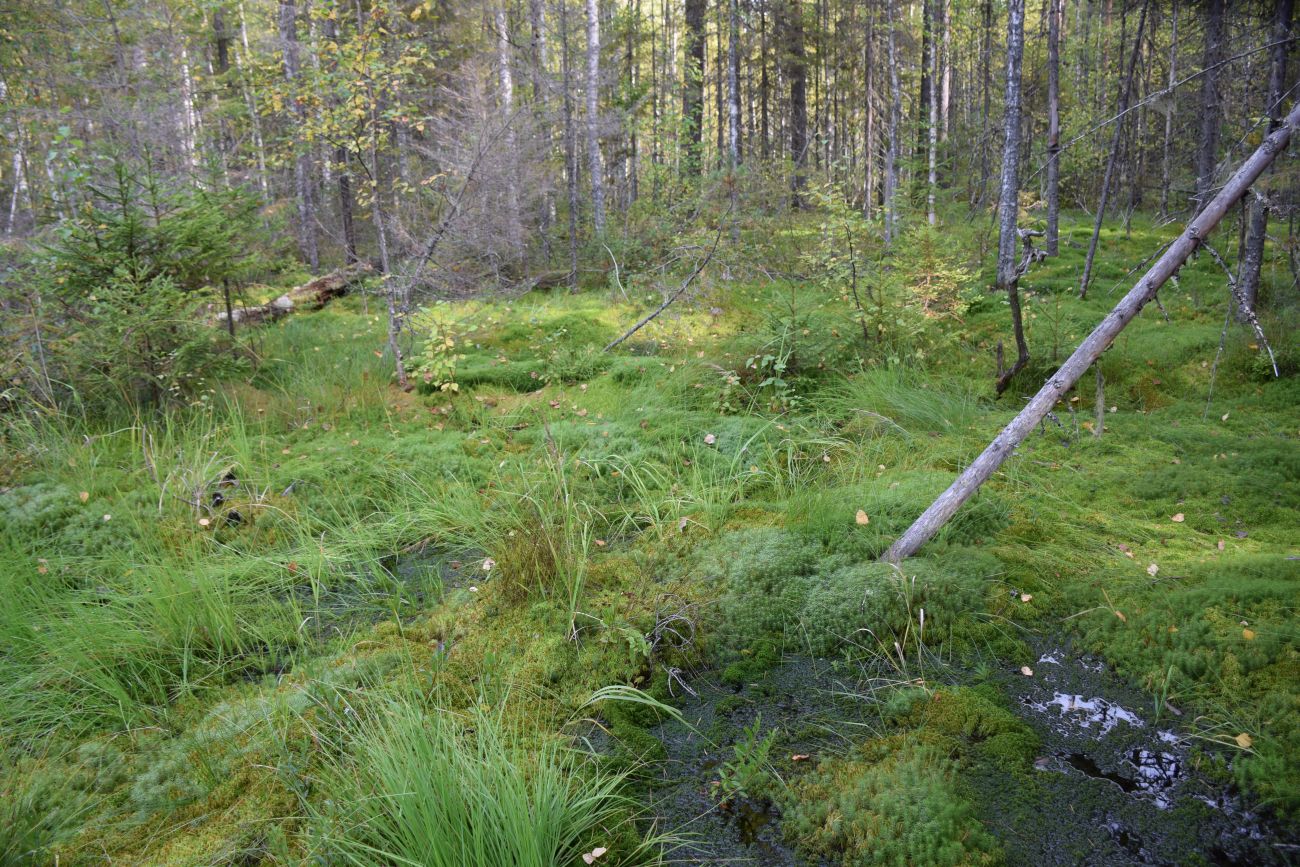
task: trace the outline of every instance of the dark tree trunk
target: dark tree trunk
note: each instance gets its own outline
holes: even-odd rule
[[[683,69],[683,119],[685,138],[684,168],[688,174],[699,174],[702,168],[703,112],[705,61],[705,24],[706,0],[685,0],[684,31],[686,65]]]
[[[1257,309],[1259,284],[1269,217],[1269,204],[1256,190],[1249,204],[1248,227],[1241,264],[1239,284],[1241,300],[1246,309],[1238,309],[1238,317],[1245,320]],[[1288,45],[1286,41],[1291,33],[1294,1],[1290,0],[1276,0],[1271,38],[1272,47],[1266,109],[1268,115],[1270,132],[1276,129],[1282,122],[1281,102],[1285,86]]]
[[[807,85],[807,66],[804,41],[803,12],[801,0],[785,0],[781,7],[784,15],[783,30],[785,73],[790,89],[790,145],[793,168],[791,179],[791,207],[800,210],[804,206],[803,194],[806,183],[806,170],[808,144]]]
[[[897,30],[898,26],[896,0],[886,0],[886,7],[888,31],[888,63],[890,74],[890,108],[888,124],[888,141],[885,170],[885,217],[884,238],[887,246],[896,239],[898,231],[898,205],[897,200],[899,183],[900,131],[902,120],[902,97],[898,61]]]
[[[1205,37],[1202,68],[1208,70],[1202,78],[1200,100],[1200,130],[1196,160],[1196,209],[1203,206],[1213,188],[1222,110],[1219,91],[1219,70],[1215,68],[1223,59],[1225,32],[1225,14],[1226,0],[1204,0],[1204,23]]]
[[[1048,123],[1046,189],[1046,222],[1045,249],[1049,256],[1059,255],[1059,235],[1060,121],[1059,53],[1062,19],[1064,11],[1064,0],[1048,0]]]

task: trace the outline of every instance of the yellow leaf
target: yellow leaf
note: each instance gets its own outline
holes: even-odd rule
[[[1127,622],[1127,618],[1122,612],[1118,610],[1114,610],[1113,612],[1117,618],[1121,620],[1121,622]]]
[[[1252,629],[1246,628],[1242,630],[1243,638],[1248,641],[1254,640],[1256,638],[1256,634]]]
[[[1025,593],[1020,594],[1020,599],[1022,602],[1027,603],[1032,600],[1033,596],[1031,595],[1033,594]]]
[[[855,520],[858,525],[868,525],[870,518],[864,510],[860,509],[856,512]]]
[[[1185,521],[1185,517],[1183,513],[1177,513],[1171,517],[1171,521],[1178,523],[1182,523]]]
[[[1244,732],[1237,735],[1234,740],[1241,749],[1250,749],[1253,745],[1253,738],[1247,733]]]
[[[1028,677],[1033,675],[1033,670],[1028,666],[1022,666],[1020,670],[1021,674]]]
[[[82,503],[84,503],[88,501],[90,494],[86,491],[81,491],[79,494],[79,498]]]

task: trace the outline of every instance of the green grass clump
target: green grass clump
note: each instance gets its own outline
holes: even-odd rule
[[[622,793],[624,775],[604,770],[593,760],[552,737],[529,742],[498,713],[476,707],[463,718],[445,709],[396,704],[363,726],[350,746],[352,763],[338,765],[330,782],[331,800],[318,809],[315,836],[323,857],[340,858],[357,865],[419,864],[428,867],[486,864],[542,867],[579,862],[581,854],[602,845],[610,850],[608,864],[648,863],[655,860],[654,847],[626,834],[633,807]]]
[[[815,771],[791,784],[783,829],[804,855],[844,865],[933,865],[939,867],[999,864],[1001,854],[996,840],[978,824],[970,797],[960,789],[957,764],[940,749],[921,742],[877,743],[867,756],[825,760]]]

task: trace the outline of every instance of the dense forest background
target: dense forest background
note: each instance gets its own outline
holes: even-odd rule
[[[1057,252],[1061,208],[1129,220],[1138,211],[1166,221],[1192,214],[1280,117],[1292,91],[1290,3],[1043,2],[1034,4],[979,2],[638,2],[358,3],[10,3],[0,33],[3,234],[18,239],[62,223],[93,245],[102,214],[151,197],[155,223],[174,211],[216,209],[229,236],[225,247],[206,239],[201,274],[179,275],[180,288],[250,279],[258,268],[247,252],[296,253],[312,273],[365,258],[387,273],[395,336],[417,300],[581,282],[584,275],[664,261],[670,241],[705,215],[727,209],[731,222],[834,203],[861,213],[889,244],[911,218],[981,220],[1010,195],[1022,209],[1019,228],[1043,230],[1046,253]],[[1240,292],[1253,305],[1270,211],[1279,243],[1269,249],[1292,269],[1290,167],[1280,166],[1237,215]],[[254,243],[268,230],[279,248]],[[1092,280],[1090,252],[1080,288]]]

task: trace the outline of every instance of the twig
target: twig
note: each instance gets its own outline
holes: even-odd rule
[[[1268,354],[1271,362],[1275,378],[1281,378],[1276,362],[1275,356],[1255,313],[1239,290],[1235,279],[1231,271],[1215,248],[1203,239],[1202,245],[1219,265],[1225,274],[1230,292],[1235,301],[1242,316],[1252,328],[1257,338],[1264,347]]]
[[[604,347],[604,351],[608,351],[622,343],[659,315],[685,292],[711,260],[717,248],[722,232],[726,217],[730,214],[730,207],[727,213],[719,223],[713,243],[708,253],[692,272],[675,291],[654,310],[639,321],[621,336]]]

